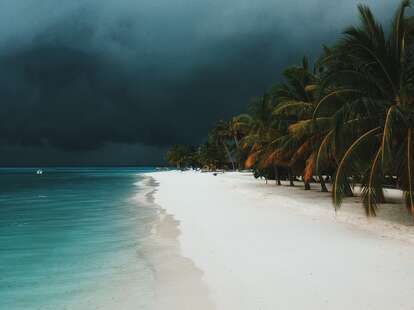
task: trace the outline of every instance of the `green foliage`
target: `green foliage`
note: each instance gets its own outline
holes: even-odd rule
[[[166,160],[172,165],[177,167],[177,169],[182,169],[188,167],[195,166],[197,165],[197,161],[196,154],[193,148],[185,145],[174,145],[167,151],[166,156]]]
[[[353,185],[362,184],[362,201],[368,215],[375,215],[378,207],[384,200],[383,188],[389,185],[397,186],[404,192],[408,210],[414,214],[414,140],[413,136],[414,124],[414,16],[406,16],[411,0],[402,0],[396,11],[390,29],[384,30],[368,6],[358,5],[360,22],[345,29],[340,40],[330,47],[324,46],[323,53],[313,68],[305,56],[300,65],[286,68],[283,72],[283,82],[272,87],[260,97],[253,99],[247,107],[247,113],[236,116],[226,122],[220,121],[209,132],[207,141],[195,151],[180,147],[173,147],[167,155],[168,160],[179,167],[191,164],[211,168],[252,168],[256,177],[281,177],[280,171],[284,171],[283,176],[302,176],[306,189],[315,174],[321,182],[322,190],[326,191],[322,174],[333,178],[332,198],[336,209],[340,206],[345,196],[351,196]]]
[[[200,146],[198,152],[198,161],[201,168],[212,170],[223,168],[226,166],[226,156],[223,147],[215,142],[209,139],[210,140]]]

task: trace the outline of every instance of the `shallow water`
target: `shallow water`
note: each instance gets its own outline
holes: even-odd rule
[[[63,168],[45,169],[43,175],[35,175],[36,169],[0,169],[0,308],[12,310],[24,309],[114,309],[115,304],[120,309],[149,309],[154,295],[154,282],[152,269],[142,252],[144,242],[150,233],[151,226],[157,211],[142,199],[137,198],[149,191],[148,187],[137,185],[142,178],[138,173],[152,169],[107,168],[93,169],[71,169]]]

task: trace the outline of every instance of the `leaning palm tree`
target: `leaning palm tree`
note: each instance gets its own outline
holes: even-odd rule
[[[347,28],[341,41],[334,48],[325,48],[325,53],[320,62],[323,78],[321,84],[327,94],[319,100],[314,112],[314,118],[323,117],[332,117],[333,121],[332,128],[326,135],[318,153],[322,157],[326,154],[333,154],[337,163],[336,175],[333,185],[333,201],[336,207],[340,206],[348,182],[356,183],[360,182],[363,186],[363,201],[368,215],[374,215],[378,205],[384,200],[383,189],[388,179],[396,178],[406,197],[407,207],[410,211],[414,212],[414,196],[413,179],[414,175],[413,148],[414,113],[414,86],[413,19],[405,16],[411,0],[403,0],[397,10],[390,30],[385,32],[368,7],[363,5],[358,6],[361,24]]]
[[[275,148],[274,152],[270,154],[270,157],[282,159],[289,162],[289,168],[295,167],[301,171],[305,185],[305,189],[310,189],[310,182],[314,175],[317,151],[322,139],[324,133],[330,124],[330,118],[323,117],[313,119],[313,112],[320,96],[319,81],[319,76],[310,71],[307,58],[304,57],[301,66],[288,68],[284,73],[286,83],[278,87],[275,92],[278,103],[273,112],[281,127],[285,126],[285,134],[280,137],[276,143],[274,143]],[[323,177],[319,175],[322,191],[327,191]]]
[[[238,118],[245,128],[243,137],[240,141],[241,148],[246,152],[245,168],[251,168],[255,167],[256,170],[264,171],[269,170],[270,166],[272,166],[274,171],[272,172],[277,180],[277,184],[280,184],[279,172],[274,163],[268,163],[267,159],[270,149],[269,147],[278,135],[278,131],[275,127],[274,118],[272,114],[274,107],[274,100],[272,93],[265,93],[262,97],[254,99],[249,105],[248,114],[240,115]]]

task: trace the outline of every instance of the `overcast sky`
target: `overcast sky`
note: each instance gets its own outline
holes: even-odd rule
[[[197,143],[201,141],[209,127],[217,120],[242,112],[251,97],[257,96],[280,79],[280,72],[283,67],[298,63],[304,54],[317,57],[322,43],[332,43],[346,25],[357,22],[356,3],[368,3],[383,22],[389,21],[398,2],[394,0],[355,1],[349,0],[209,0],[1,0],[0,5],[0,165],[87,164],[154,164],[161,161],[166,147],[174,143]]]

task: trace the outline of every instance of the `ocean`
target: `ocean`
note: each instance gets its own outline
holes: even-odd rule
[[[152,224],[157,216],[157,208],[151,205],[150,199],[145,199],[155,189],[143,179],[142,173],[153,171],[153,168],[45,168],[42,175],[37,175],[35,168],[2,168],[0,172],[0,309],[14,310],[51,309],[73,309],[77,310],[100,309],[150,309],[154,298],[154,274],[151,264],[145,255],[145,245],[150,237]]]

